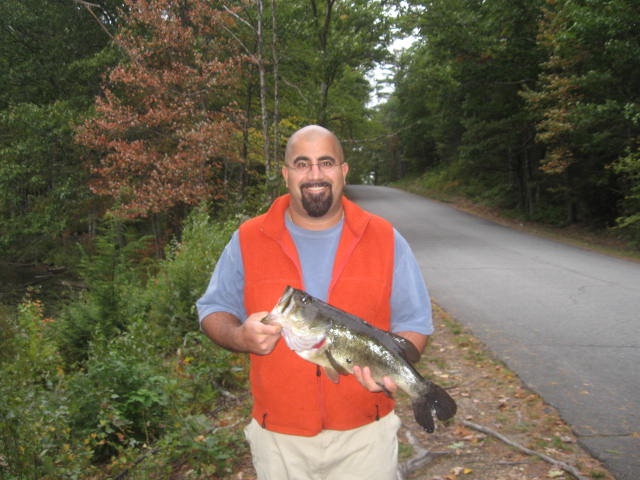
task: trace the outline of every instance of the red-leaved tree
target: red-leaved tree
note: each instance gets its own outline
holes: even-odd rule
[[[112,198],[111,213],[121,218],[136,218],[166,212],[177,206],[196,204],[204,200],[224,197],[227,190],[224,179],[225,169],[238,161],[241,116],[234,102],[241,85],[240,66],[245,59],[238,53],[237,42],[233,39],[234,17],[217,2],[205,0],[125,0],[122,27],[114,40],[126,59],[108,74],[102,94],[95,102],[96,114],[81,126],[77,134],[77,140],[96,154],[91,164],[93,176],[91,187],[95,194]]]

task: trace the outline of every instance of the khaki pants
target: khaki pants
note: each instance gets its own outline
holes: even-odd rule
[[[250,445],[253,462],[259,480],[396,480],[398,447],[397,432],[400,426],[400,420],[393,411],[380,420],[356,429],[344,431],[326,430],[313,437],[305,437],[274,433],[262,428],[254,419],[245,429],[245,435]]]

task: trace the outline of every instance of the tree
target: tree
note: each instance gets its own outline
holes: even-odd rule
[[[6,0],[0,3],[0,250],[3,255],[26,261],[51,260],[54,255],[51,250],[87,231],[91,222],[91,204],[86,186],[86,172],[82,170],[80,153],[73,141],[72,128],[85,114],[99,88],[99,78],[104,69],[115,58],[109,47],[108,31],[115,21],[113,2],[101,2],[99,13],[106,24],[99,25],[85,8],[72,1],[34,0]]]
[[[353,2],[349,3],[302,0],[284,3],[258,1],[244,4],[244,9],[238,12],[238,27],[235,31],[237,42],[251,59],[246,80],[244,151],[243,157],[253,164],[264,165],[267,185],[272,186],[277,177],[278,163],[284,144],[280,131],[288,135],[300,126],[309,123],[324,123],[345,139],[366,135],[370,112],[366,110],[370,88],[365,76],[378,60],[385,58],[389,35],[388,28],[390,21],[385,14],[389,2]]]
[[[169,0],[127,0],[122,26],[114,40],[127,59],[111,71],[102,95],[96,101],[96,115],[88,120],[78,132],[77,140],[94,152],[92,189],[94,193],[111,198],[113,202],[111,212],[118,217],[134,218],[160,214],[208,200],[225,198],[232,187],[226,183],[225,174],[228,168],[238,161],[238,146],[241,117],[234,100],[238,98],[240,70],[244,58],[238,52],[238,44],[228,35],[236,20],[229,12],[216,7],[215,2],[188,0],[177,2]]]
[[[396,92],[394,96],[395,127],[400,132],[404,153],[416,167],[424,169],[437,164],[445,165],[456,180],[464,182],[478,192],[495,191],[503,204],[516,205],[531,211],[533,207],[532,190],[535,183],[534,174],[536,157],[533,122],[528,116],[519,93],[524,87],[535,85],[540,54],[536,44],[536,30],[540,2],[523,1],[431,0],[409,2],[412,6],[402,20],[405,29],[419,32],[418,42],[402,57],[396,76]]]
[[[389,43],[391,21],[387,10],[393,2],[360,0],[349,2],[338,2],[334,0],[306,0],[279,5],[280,68],[282,83],[283,112],[289,112],[302,118],[304,123],[318,123],[332,128],[348,136],[362,119],[370,88],[364,76],[378,63],[389,56],[386,48]]]
[[[70,236],[77,232],[89,216],[87,199],[88,191],[83,187],[86,177],[78,162],[79,154],[72,141],[73,135],[71,127],[77,115],[67,102],[59,102],[49,105],[40,106],[27,103],[12,107],[0,112],[0,129],[6,137],[0,149],[0,190],[3,194],[0,204],[0,250],[16,259],[27,261],[42,259],[62,236]]]
[[[91,2],[97,6],[103,22],[99,24],[87,9],[72,0],[57,1],[53,0],[3,0],[0,4],[0,86],[0,110],[19,103],[47,104],[59,100],[73,100],[74,105],[85,107],[99,90],[99,79],[105,64],[109,59],[108,51],[103,51],[110,41],[109,30],[115,28],[116,19],[115,6],[120,2],[112,1]]]
[[[566,219],[570,222],[579,220],[601,226],[610,225],[617,216],[621,198],[618,171],[609,167],[634,149],[639,130],[633,114],[639,101],[640,83],[640,34],[637,28],[640,8],[636,2],[625,0],[592,1],[586,0],[581,2],[563,1],[548,1],[541,26],[540,43],[547,50],[548,60],[544,64],[539,87],[526,95],[530,109],[538,116],[537,137],[548,149],[541,168],[561,192],[566,210]]]

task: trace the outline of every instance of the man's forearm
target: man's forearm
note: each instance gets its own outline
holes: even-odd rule
[[[231,314],[226,312],[215,312],[206,316],[201,323],[201,327],[204,333],[213,341],[217,344],[229,350],[239,352],[247,352],[246,347],[242,341],[242,337],[240,333],[241,322],[238,318]]]

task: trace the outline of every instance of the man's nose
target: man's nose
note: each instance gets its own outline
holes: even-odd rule
[[[309,166],[309,170],[308,174],[312,176],[317,177],[322,176],[323,171],[322,170],[319,163],[310,163]]]

